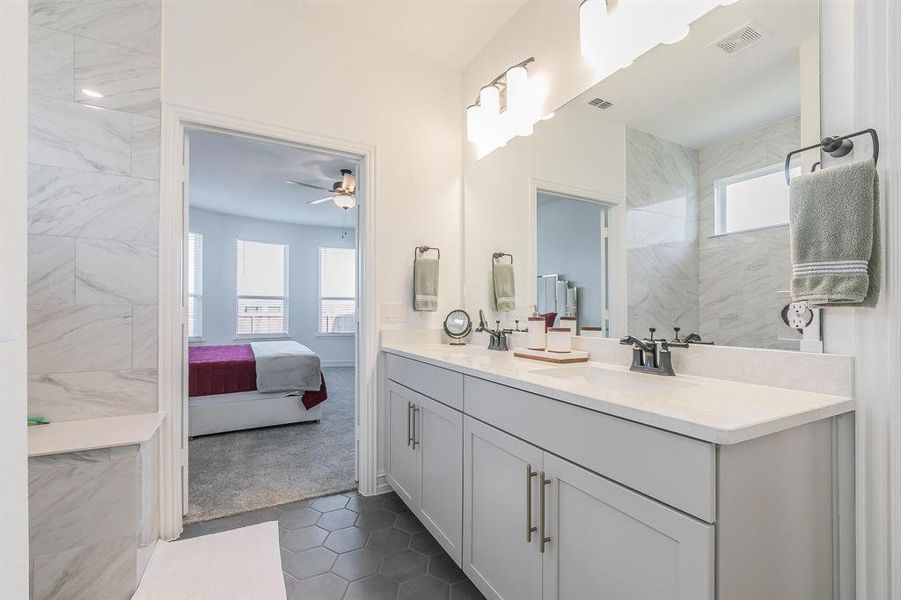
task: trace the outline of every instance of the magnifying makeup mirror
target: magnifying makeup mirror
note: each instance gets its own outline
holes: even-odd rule
[[[472,331],[472,322],[470,317],[467,312],[461,309],[450,311],[444,322],[444,330],[446,334],[451,340],[450,345],[465,345],[464,338]]]

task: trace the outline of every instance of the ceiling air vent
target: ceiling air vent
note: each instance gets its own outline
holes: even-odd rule
[[[611,102],[604,100],[600,98],[595,98],[587,103],[593,106],[600,109],[605,110],[613,106]]]
[[[731,32],[711,45],[716,47],[726,54],[731,55],[737,54],[749,48],[769,36],[767,32],[755,24],[748,23]]]

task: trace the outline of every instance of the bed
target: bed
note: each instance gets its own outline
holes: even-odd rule
[[[321,418],[321,405],[327,398],[326,382],[321,372],[319,357],[308,348],[294,341],[269,341],[233,345],[189,347],[189,436],[196,436],[298,422],[317,421]]]

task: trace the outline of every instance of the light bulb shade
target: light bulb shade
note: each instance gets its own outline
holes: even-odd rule
[[[478,143],[484,135],[481,118],[482,112],[481,106],[475,104],[469,106],[466,111],[467,133],[467,138],[469,142]]]
[[[529,84],[528,72],[525,66],[516,66],[511,68],[506,72],[507,94],[507,103],[506,112],[509,126],[511,135],[528,136],[533,132],[533,100]]]
[[[357,200],[354,195],[342,193],[337,195],[333,196],[332,200],[336,206],[343,209],[347,209],[354,208],[357,204]]]
[[[479,103],[482,109],[483,122],[490,122],[500,114],[500,91],[498,87],[494,85],[491,85],[481,88],[479,98]]]
[[[354,175],[349,171],[343,172],[342,183],[342,189],[351,192],[355,191],[356,187],[356,181]]]

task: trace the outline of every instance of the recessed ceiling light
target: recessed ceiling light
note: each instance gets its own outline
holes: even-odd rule
[[[85,96],[96,99],[103,98],[105,94],[86,88],[82,88],[81,91]]]

